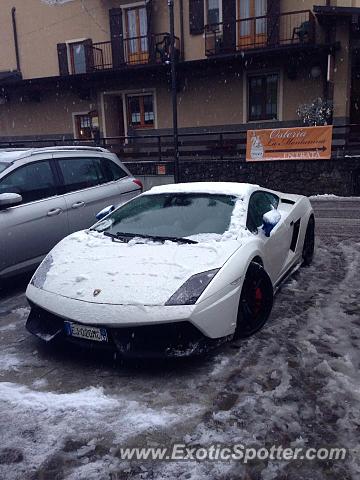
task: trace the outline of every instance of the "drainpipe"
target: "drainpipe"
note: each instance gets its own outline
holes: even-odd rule
[[[17,71],[19,72],[21,71],[20,66],[19,47],[18,42],[17,27],[16,22],[16,18],[15,13],[16,15],[16,9],[14,6],[11,11],[12,17],[13,32],[14,38],[14,42],[16,58]]]
[[[185,58],[185,47],[184,28],[184,13],[183,0],[180,0],[180,49],[181,59],[184,60]]]

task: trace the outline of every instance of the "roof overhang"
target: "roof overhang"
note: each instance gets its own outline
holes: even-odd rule
[[[340,18],[343,20],[347,18],[353,23],[356,24],[359,22],[360,14],[360,8],[358,7],[332,6],[328,5],[314,5],[313,10],[320,23],[326,21],[330,21],[334,22]]]

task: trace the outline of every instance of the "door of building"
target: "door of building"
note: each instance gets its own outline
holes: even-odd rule
[[[267,21],[266,16],[267,0],[238,0],[238,47],[241,48],[259,47],[266,44],[266,27]]]
[[[126,61],[130,64],[134,64],[147,63],[149,58],[148,34],[147,13],[145,5],[140,7],[131,8],[125,9],[125,30],[126,36],[125,43]]]

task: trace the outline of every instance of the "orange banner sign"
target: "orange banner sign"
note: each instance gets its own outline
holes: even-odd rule
[[[246,159],[247,162],[283,160],[306,160],[331,159],[332,130],[332,126],[320,126],[318,127],[305,127],[252,130],[247,130]]]

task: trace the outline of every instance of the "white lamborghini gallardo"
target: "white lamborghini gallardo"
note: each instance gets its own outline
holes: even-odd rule
[[[91,228],[68,236],[53,249],[35,273],[27,289],[27,297],[32,308],[27,323],[28,330],[47,342],[62,339],[85,345],[110,347],[127,356],[152,355],[178,356],[201,352],[228,339],[250,336],[264,325],[271,312],[274,293],[282,281],[302,263],[310,264],[314,251],[314,213],[307,197],[272,191],[255,185],[236,183],[207,183],[203,182],[155,187],[109,213]]]

